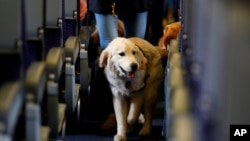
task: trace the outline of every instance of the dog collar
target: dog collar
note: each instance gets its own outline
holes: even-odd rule
[[[147,79],[150,77],[150,74],[146,74],[148,75],[145,75],[144,80],[144,84],[141,88],[137,90],[131,91],[131,94],[142,91],[146,86]],[[132,81],[128,81],[126,82],[125,83],[125,87],[128,88],[130,86],[131,82]]]

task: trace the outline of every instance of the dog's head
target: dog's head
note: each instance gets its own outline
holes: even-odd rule
[[[147,60],[138,46],[137,46],[131,41],[125,38],[119,37],[118,37],[113,40],[110,43],[102,52],[99,59],[99,66],[102,67],[108,67],[112,70],[116,72],[119,76],[121,76],[129,78],[134,78],[138,70],[144,70],[147,62]]]

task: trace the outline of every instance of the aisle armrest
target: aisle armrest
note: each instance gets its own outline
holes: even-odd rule
[[[40,130],[41,134],[41,141],[48,141],[49,139],[50,128],[47,126],[42,126]]]
[[[48,76],[47,81],[47,85],[48,101],[47,106],[48,104],[48,123],[50,127],[51,130],[50,135],[51,138],[57,138],[59,133],[58,130],[62,128],[62,122],[65,116],[65,104],[60,104],[58,100],[59,92],[58,82],[60,78],[62,72],[64,60],[63,57],[64,59],[63,49],[61,48],[53,47],[55,48],[51,48],[48,53],[46,58],[46,62],[47,76]]]
[[[26,74],[25,83],[24,82],[26,91],[28,93],[36,94],[34,96],[37,103],[41,101],[44,94],[44,92],[46,81],[46,76],[45,63],[43,62],[35,62],[33,63],[32,63],[28,70]]]
[[[46,67],[48,75],[49,76],[53,77],[49,79],[55,81],[58,81],[59,79],[62,71],[63,61],[64,63],[63,58],[64,53],[63,55],[63,49],[59,47],[53,47],[55,48],[51,48],[48,53],[46,57]],[[51,76],[52,74],[54,76]]]
[[[67,111],[69,115],[70,114],[74,112],[76,103],[76,99],[75,84],[76,86],[75,79],[75,64],[77,59],[79,55],[80,46],[80,42],[79,38],[74,36],[70,36],[66,41],[64,49],[65,53],[65,91],[65,95],[67,107]]]
[[[4,125],[4,130],[3,132],[7,134],[12,135],[14,131],[18,118],[23,102],[23,95],[20,83],[21,82],[15,81],[11,82],[7,82],[2,85],[0,89],[0,123],[1,121]]]
[[[80,39],[78,37],[74,36],[69,36],[71,37],[68,37],[65,43],[64,52],[65,50],[65,58],[67,61],[67,58],[71,58],[70,60],[71,64],[75,64],[76,61],[79,54],[80,48]]]

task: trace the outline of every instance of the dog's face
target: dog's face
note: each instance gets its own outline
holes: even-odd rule
[[[139,70],[145,69],[145,68],[147,61],[139,47],[137,46],[131,41],[125,38],[118,37],[113,40],[101,54],[99,61],[99,66],[102,67],[108,67],[115,72],[120,76],[126,77],[128,78],[132,78],[136,77],[136,72]]]

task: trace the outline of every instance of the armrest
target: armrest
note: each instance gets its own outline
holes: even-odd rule
[[[54,77],[50,78],[51,80],[58,81],[60,77],[62,71],[63,63],[63,49],[59,47],[53,47],[55,48],[51,48],[48,53],[46,57],[46,69],[49,76],[52,74],[53,76]]]
[[[21,87],[19,82],[17,81],[13,81],[11,82],[7,82],[3,84],[0,88],[0,121],[1,121],[6,124],[3,126],[5,127],[4,132],[11,135],[14,131],[14,128],[17,122],[21,107],[22,107],[23,101],[24,100]]]
[[[90,37],[91,33],[91,30],[89,26],[85,26],[81,27],[80,31],[80,35],[81,39],[80,39],[82,44],[83,44],[85,49],[88,50]]]
[[[48,126],[44,126],[42,127],[41,128],[41,141],[48,141],[49,139],[50,128]]]
[[[80,50],[80,39],[78,37],[74,36],[70,36],[70,38],[69,36],[67,40],[66,40],[64,49],[65,53],[65,59],[70,58],[71,58],[71,61],[69,61],[73,64],[75,64],[76,61]]]
[[[36,94],[35,97],[36,101],[39,102],[42,100],[43,95],[46,83],[46,76],[45,63],[43,62],[35,62],[31,64],[31,65],[27,71],[24,85],[27,93],[31,93]]]

